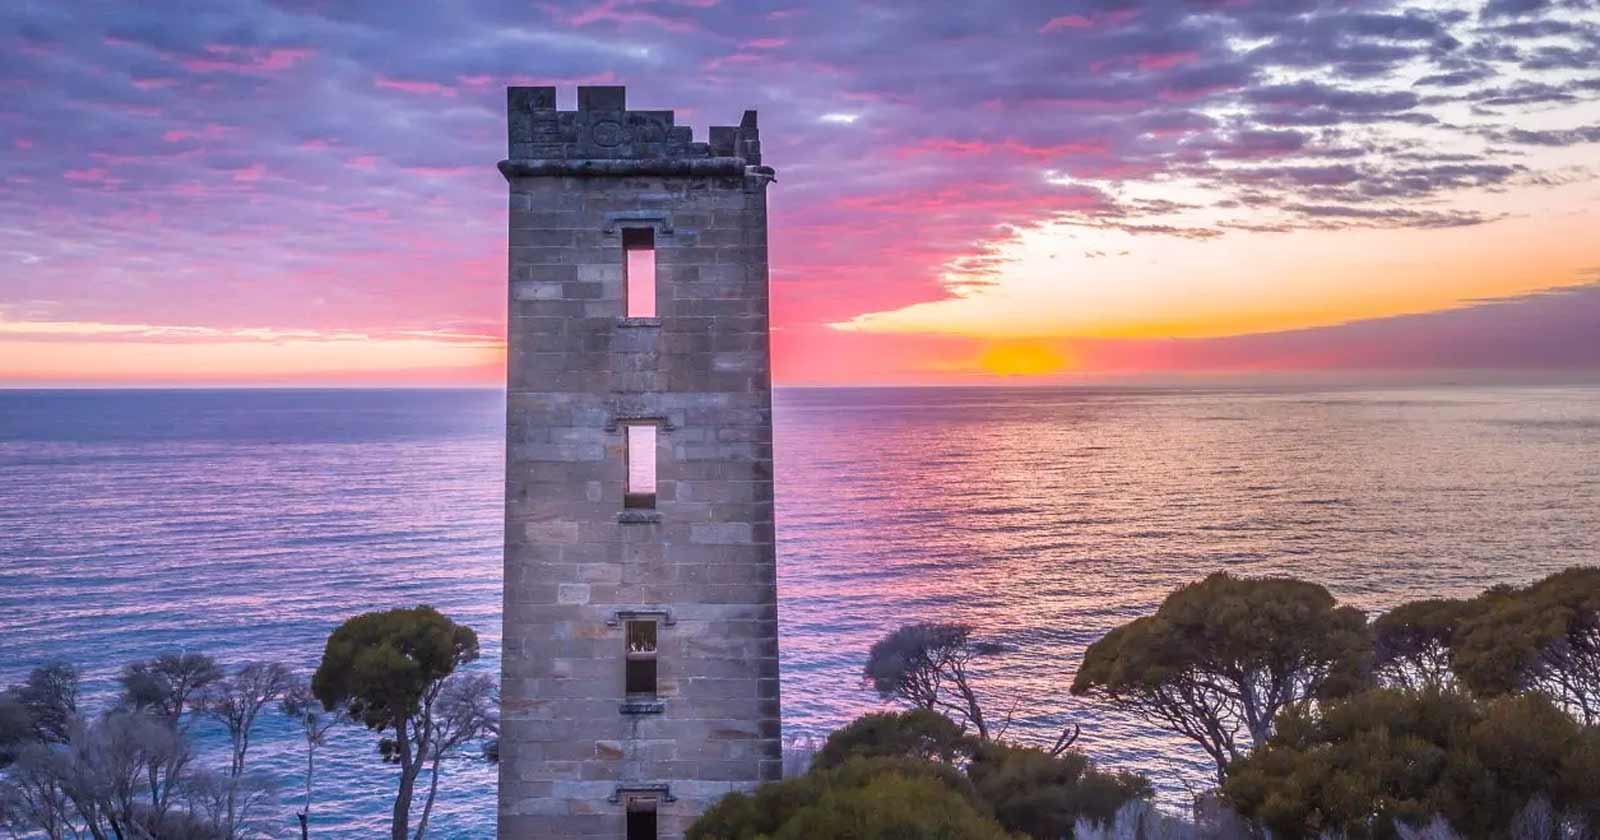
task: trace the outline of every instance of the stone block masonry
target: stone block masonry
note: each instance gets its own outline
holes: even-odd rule
[[[665,110],[628,110],[622,87],[579,87],[577,112],[557,111],[552,87],[508,89],[508,158],[499,165],[510,186],[508,373],[504,633],[499,821],[500,838],[627,838],[642,825],[628,813],[649,811],[659,838],[676,839],[717,797],[779,778],[781,768],[768,298],[766,189],[774,173],[762,164],[756,113],[747,110],[738,126],[713,127],[704,143]],[[625,231],[648,231],[655,261],[654,316],[628,318]],[[628,460],[654,456],[653,493],[630,492]],[[628,452],[628,430],[635,423],[655,426],[655,453]],[[655,690],[628,691],[645,673]]]

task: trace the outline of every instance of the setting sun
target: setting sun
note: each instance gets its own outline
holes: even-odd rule
[[[978,364],[985,371],[1000,376],[1041,376],[1060,372],[1072,365],[1069,358],[1056,350],[1041,342],[1024,341],[1020,342],[998,342],[990,344],[982,350],[978,358]]]

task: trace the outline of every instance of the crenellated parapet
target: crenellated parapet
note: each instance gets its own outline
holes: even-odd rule
[[[673,110],[628,110],[624,86],[579,86],[577,111],[556,110],[556,87],[508,87],[509,161],[501,167],[553,169],[562,165],[556,162],[599,161],[716,161],[716,164],[677,164],[677,168],[699,172],[723,166],[728,168],[761,165],[761,153],[756,111],[746,110],[738,126],[712,126],[706,142],[695,141],[691,127],[675,125]],[[592,169],[626,169],[630,167],[600,166]]]

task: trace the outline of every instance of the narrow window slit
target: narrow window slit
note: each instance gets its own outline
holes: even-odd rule
[[[628,620],[626,624],[626,656],[625,691],[631,698],[654,698],[657,694],[657,623],[653,620]]]
[[[653,318],[657,316],[657,309],[655,232],[653,228],[623,228],[622,233],[625,258],[625,315],[629,318]]]
[[[657,481],[657,427],[653,424],[631,424],[626,426],[626,482],[623,507],[631,509],[653,509],[656,505]]]

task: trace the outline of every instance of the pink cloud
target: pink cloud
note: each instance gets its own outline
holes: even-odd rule
[[[181,66],[194,72],[221,72],[246,74],[275,73],[291,69],[312,55],[313,51],[307,48],[272,48],[250,47],[222,44],[211,44],[204,46],[204,56],[185,58],[180,61]]]
[[[694,21],[684,18],[667,16],[640,8],[645,4],[635,0],[603,0],[589,8],[566,17],[565,22],[574,28],[601,22],[620,24],[642,23],[652,25],[671,32],[682,33],[696,32],[700,28]],[[561,10],[555,7],[546,7],[559,16]],[[692,2],[684,5],[697,5]]]
[[[1149,71],[1170,69],[1180,65],[1190,63],[1198,59],[1198,53],[1193,51],[1175,51],[1166,53],[1155,53],[1136,56],[1135,61],[1139,69]]]
[[[35,144],[31,138],[19,137],[13,140],[13,145],[20,150],[28,150],[33,148]]]
[[[414,166],[402,168],[404,172],[424,177],[457,177],[474,173],[481,174],[486,170],[482,167],[476,167],[458,166],[454,167],[432,166]]]
[[[1109,144],[1101,140],[1049,145],[1035,145],[1012,139],[995,142],[982,140],[960,140],[952,138],[930,138],[895,150],[895,155],[902,158],[928,154],[954,156],[989,156],[993,155],[1034,159],[1046,159],[1088,154],[1102,154],[1109,151]]]
[[[457,89],[434,81],[397,79],[379,75],[374,82],[375,88],[395,90],[414,95],[420,95],[453,97],[457,96]]]
[[[144,78],[134,78],[131,83],[135,88],[141,91],[150,91],[162,89],[174,86],[178,83],[177,79],[169,77],[146,77]]]
[[[232,131],[231,127],[215,123],[209,123],[198,129],[172,129],[163,133],[162,138],[165,142],[173,143],[189,140],[216,140],[222,138]]]
[[[256,163],[232,171],[232,180],[236,182],[255,182],[260,180],[266,173],[266,168],[264,164]]]
[[[1040,29],[1041,34],[1070,29],[1084,29],[1119,26],[1130,21],[1139,16],[1140,9],[1120,9],[1091,17],[1075,14],[1059,16],[1050,19]]]
[[[762,61],[762,57],[758,54],[746,52],[739,52],[708,60],[703,65],[706,71],[715,71],[729,65],[745,65],[752,64]]]
[[[108,170],[101,168],[87,168],[83,169],[71,169],[64,171],[63,176],[65,180],[80,183],[107,183],[111,181]]]
[[[376,169],[378,161],[378,157],[371,155],[362,155],[345,160],[345,165],[350,168],[365,171],[372,171]]]
[[[1073,29],[1088,28],[1093,25],[1088,17],[1073,14],[1051,18],[1040,29],[1041,34],[1063,29]]]
[[[740,44],[740,49],[774,49],[782,47],[789,43],[789,39],[780,37],[767,37],[748,40]]]

